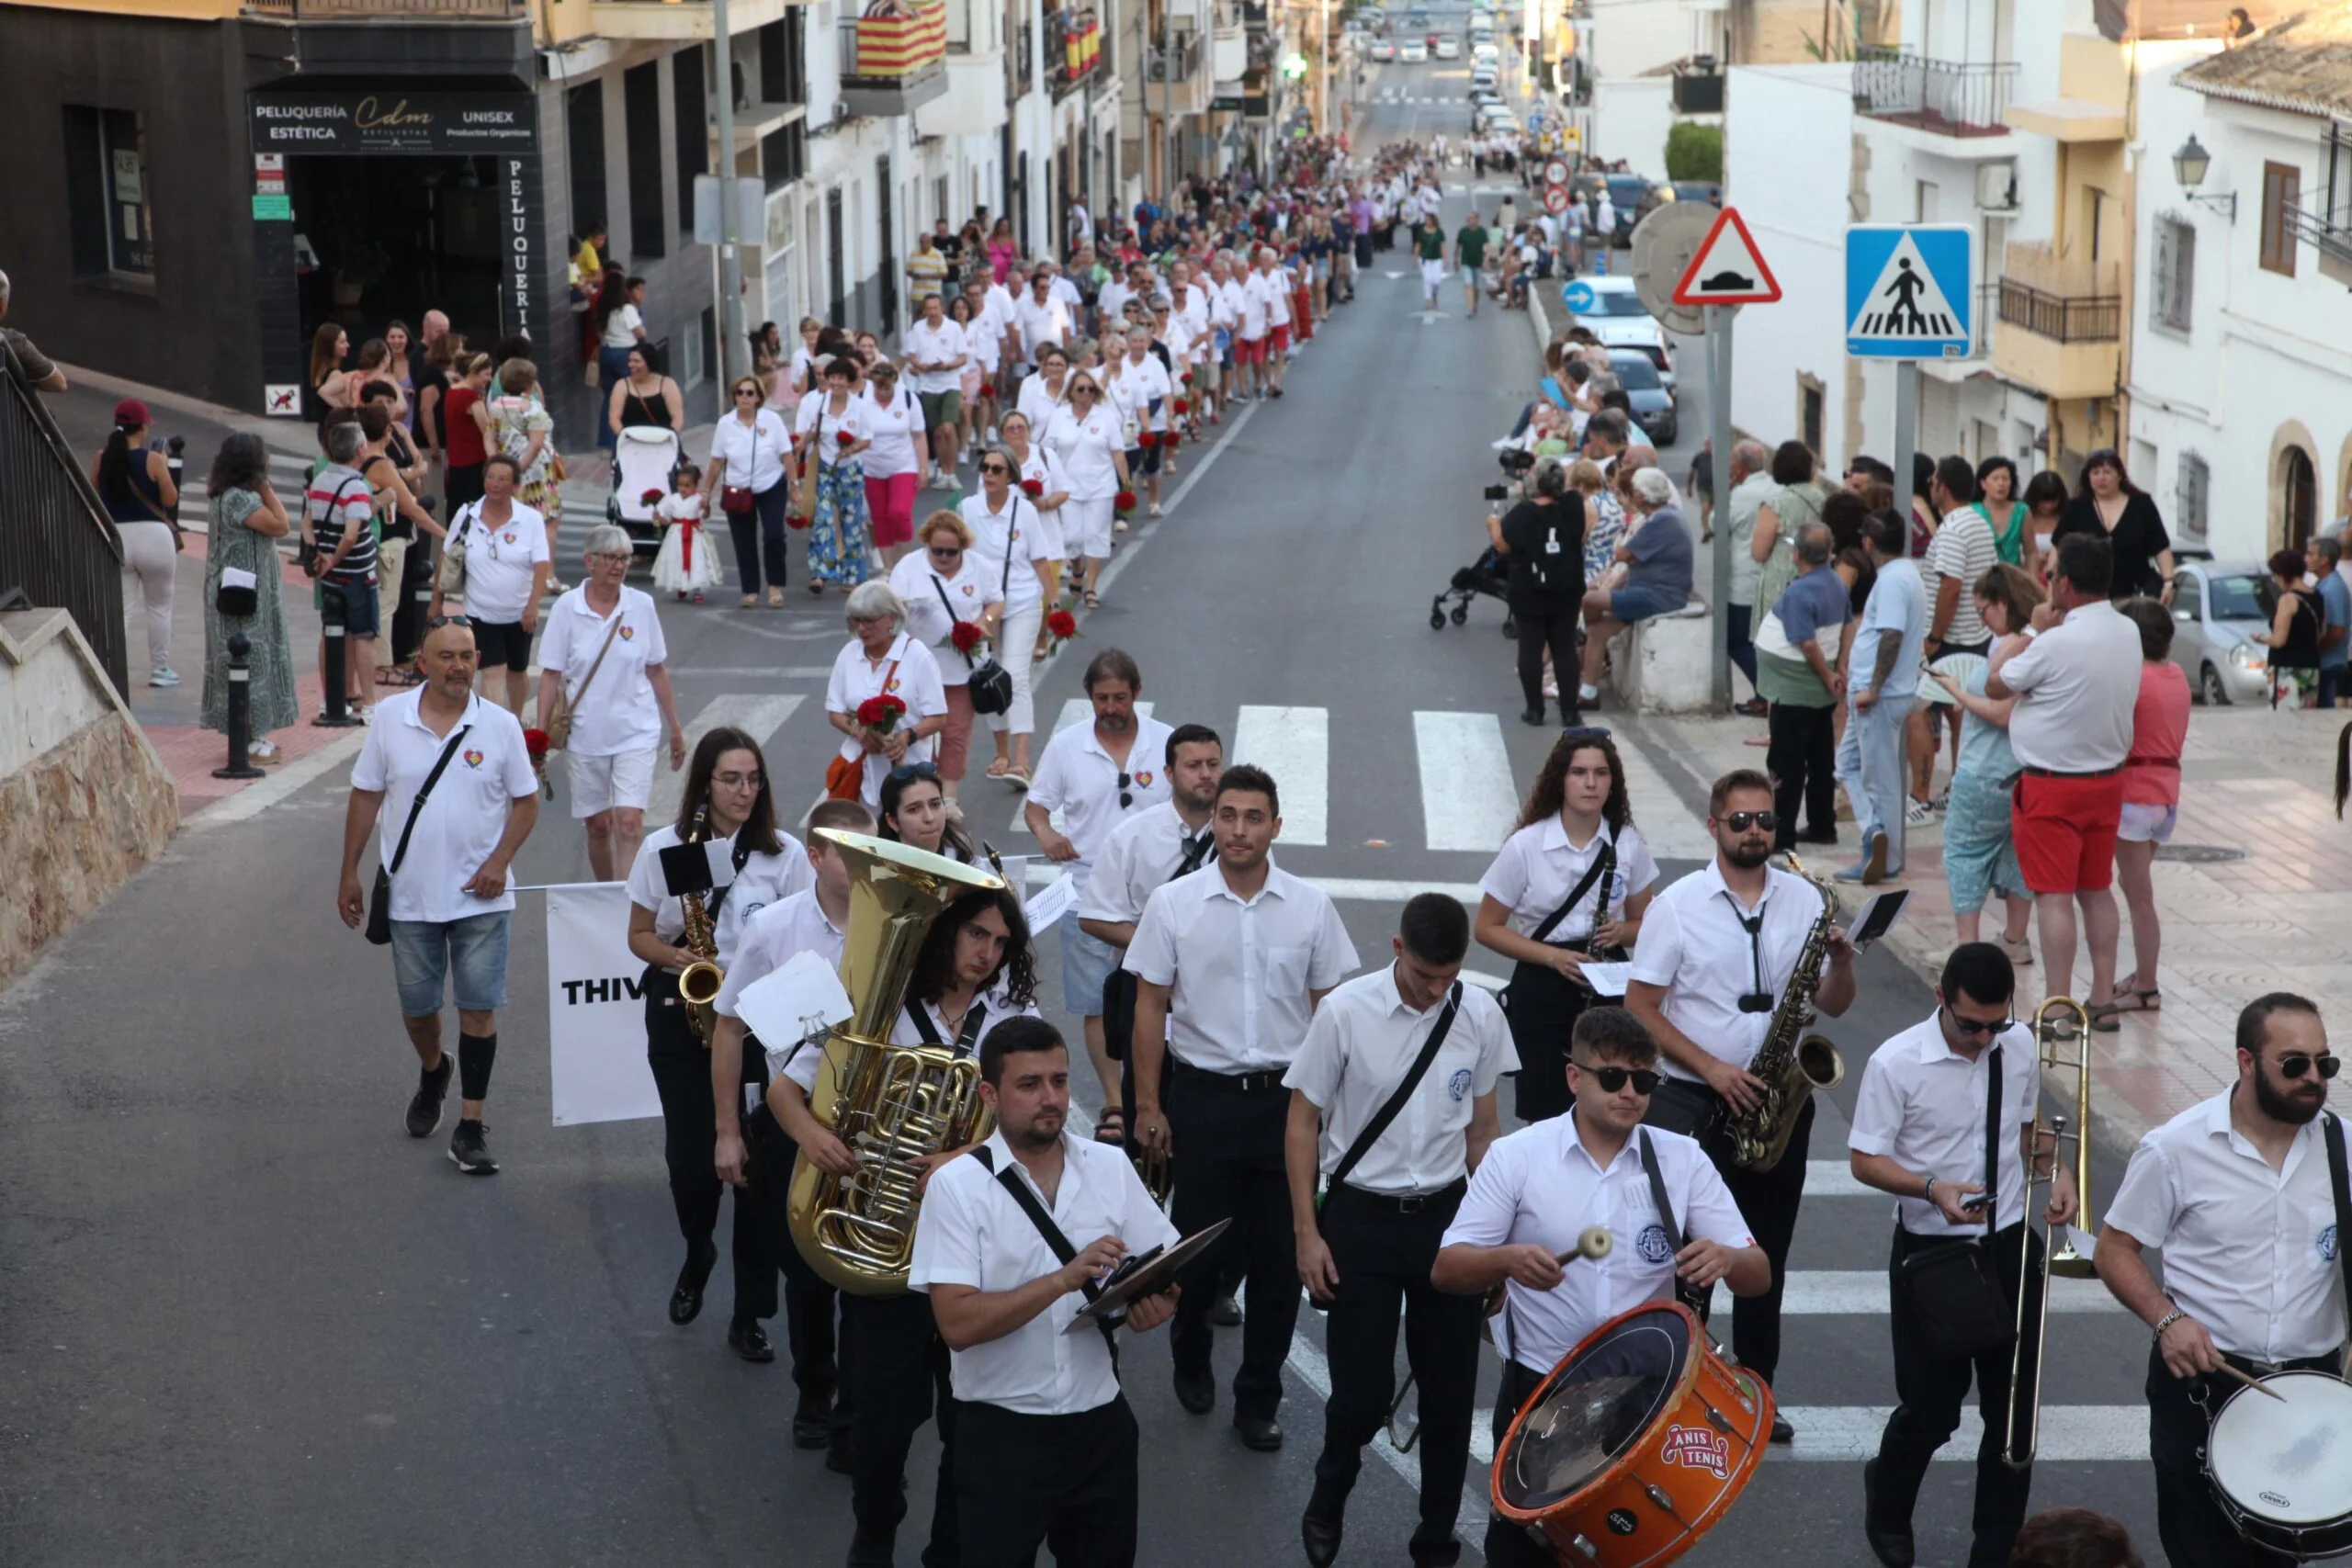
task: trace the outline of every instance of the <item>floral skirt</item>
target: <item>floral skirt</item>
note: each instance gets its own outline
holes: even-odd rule
[[[560,486],[548,477],[537,481],[518,486],[515,494],[515,499],[541,513],[549,530],[553,530],[561,521],[561,502]]]
[[[2010,795],[1995,780],[1962,772],[1951,779],[1944,829],[1943,860],[1953,912],[1963,915],[1981,911],[1993,891],[2021,896],[2028,894],[2012,840]]]
[[[820,467],[815,511],[808,536],[807,558],[811,584],[855,585],[866,580],[874,567],[870,523],[862,464],[854,459]]]

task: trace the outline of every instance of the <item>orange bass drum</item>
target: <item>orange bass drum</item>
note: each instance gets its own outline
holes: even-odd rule
[[[1615,1568],[1657,1568],[1679,1558],[1720,1520],[1753,1476],[1768,1443],[1775,1405],[1770,1388],[1715,1352],[1693,1313],[1677,1302],[1637,1307],[1600,1326],[1554,1369],[1515,1418],[1491,1468],[1492,1504],[1503,1517],[1540,1532],[1562,1562]]]

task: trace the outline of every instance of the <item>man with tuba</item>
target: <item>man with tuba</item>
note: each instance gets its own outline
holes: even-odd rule
[[[1770,1262],[1770,1289],[1735,1303],[1732,1340],[1738,1361],[1770,1385],[1776,1379],[1787,1258],[1802,1199],[1814,1105],[1804,1096],[1781,1157],[1768,1168],[1746,1168],[1733,1156],[1732,1123],[1761,1108],[1767,1085],[1748,1070],[1795,987],[1812,987],[1811,1006],[1832,1018],[1843,1014],[1856,995],[1852,948],[1832,924],[1825,892],[1805,877],[1768,864],[1779,825],[1771,780],[1746,768],[1722,775],[1710,791],[1708,827],[1718,852],[1711,863],[1668,886],[1650,905],[1633,957],[1625,1003],[1657,1041],[1664,1079],[1647,1111],[1650,1124],[1699,1137]],[[1794,1434],[1785,1416],[1775,1415],[1772,1441],[1789,1443]],[[1815,942],[1820,969],[1808,974],[1801,962]]]
[[[1898,1198],[1891,1268],[1890,1323],[1898,1403],[1884,1429],[1877,1456],[1864,1466],[1865,1530],[1873,1553],[1889,1568],[1912,1568],[1914,1505],[1934,1455],[1956,1429],[1973,1376],[1985,1423],[1977,1458],[1971,1568],[2004,1568],[2026,1516],[2032,1472],[2004,1462],[2019,1293],[2026,1295],[2025,1319],[2034,1321],[2042,1287],[2041,1242],[2028,1222],[2030,1170],[2053,1181],[2044,1217],[2053,1225],[2070,1223],[2078,1208],[2073,1176],[2054,1158],[2034,1167],[2041,1056],[2033,1031],[2013,1017],[2014,969],[2007,953],[1990,942],[1957,946],[1942,969],[1934,1014],[1879,1046],[1864,1067],[1849,1142],[1855,1179]],[[1996,1327],[2010,1328],[2009,1342],[1958,1346],[1932,1309],[1963,1299],[1939,1278],[1946,1268],[1976,1269],[1980,1258],[1947,1249],[1953,1242],[1983,1242],[2006,1293],[1998,1299],[1967,1297],[1998,1308]],[[2023,1350],[2020,1398],[2038,1399],[2034,1344]]]

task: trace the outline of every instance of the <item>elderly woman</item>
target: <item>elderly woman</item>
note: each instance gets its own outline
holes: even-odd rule
[[[1065,545],[1080,551],[1084,559],[1084,600],[1088,608],[1099,607],[1099,572],[1111,555],[1116,497],[1131,486],[1119,415],[1104,407],[1101,384],[1091,370],[1073,370],[1069,381],[1070,406],[1057,413],[1043,434],[1043,445],[1064,470],[1070,491],[1063,510]]]
[[[1614,558],[1628,568],[1622,586],[1592,589],[1585,596],[1583,611],[1587,629],[1579,705],[1596,702],[1610,638],[1642,620],[1679,612],[1689,601],[1693,579],[1694,547],[1690,532],[1675,503],[1677,497],[1672,481],[1657,468],[1645,468],[1634,473],[1629,486],[1631,504],[1641,517],[1618,545]]]
[[[935,738],[947,723],[948,708],[938,663],[928,648],[906,631],[906,604],[886,581],[873,581],[857,585],[848,595],[844,614],[851,638],[837,657],[827,685],[827,719],[844,738],[838,755],[845,761],[862,764],[858,796],[869,810],[879,810],[883,780],[895,766],[933,759]],[[902,710],[885,722],[873,722],[860,712],[870,701],[887,696],[897,699]]]
[[[632,540],[619,525],[603,523],[589,530],[583,557],[588,575],[580,585],[560,596],[549,609],[539,651],[542,671],[537,712],[545,728],[560,700],[567,705],[571,726],[565,745],[572,817],[585,823],[590,864],[596,880],[611,882],[628,874],[644,837],[643,815],[650,797],[657,754],[666,736],[670,769],[682,769],[687,753],[666,665],[666,647],[652,597],[623,581],[633,560]]]
[[[795,446],[805,464],[812,456],[818,466],[815,503],[807,547],[809,593],[820,596],[830,583],[849,591],[866,580],[872,554],[871,526],[862,457],[870,445],[870,405],[856,391],[862,371],[854,353],[835,355],[824,367],[824,393],[803,400],[797,411]]]
[[[1013,682],[1013,696],[1006,712],[988,716],[997,751],[987,774],[1026,789],[1035,716],[1031,694],[1034,640],[1040,633],[1051,581],[1046,532],[1038,519],[1037,502],[1014,485],[1018,462],[1010,449],[998,446],[983,450],[977,465],[982,491],[961,502],[960,514],[971,531],[982,581],[995,582],[1001,600],[1001,632],[995,639],[998,657]]]
[[[510,358],[499,367],[496,378],[501,394],[476,407],[476,418],[487,421],[490,449],[514,458],[519,476],[514,492],[518,500],[542,515],[550,552],[555,551],[561,517],[561,496],[554,473],[555,453],[552,418],[539,395],[537,367],[528,359]]]
[[[907,606],[907,632],[934,652],[947,705],[947,721],[941,734],[936,773],[951,800],[965,773],[974,714],[967,689],[971,674],[986,658],[984,640],[993,636],[1003,611],[1003,588],[999,577],[985,574],[973,549],[973,532],[957,513],[943,510],[929,514],[918,531],[919,550],[906,555],[892,570],[888,584]],[[966,638],[979,637],[967,650],[956,648],[956,629],[964,625],[975,628]]]
[[[786,460],[793,441],[778,413],[765,406],[765,396],[756,377],[740,377],[730,388],[731,413],[721,413],[712,429],[704,489],[724,516],[730,534],[742,592],[738,607],[750,609],[760,603],[764,552],[767,605],[781,608],[786,570],[786,514],[791,500]],[[733,511],[725,509],[731,491],[740,505]]]
[[[245,661],[250,699],[249,761],[266,765],[281,760],[279,749],[265,737],[299,720],[297,678],[283,607],[281,562],[274,542],[291,532],[291,520],[269,481],[267,450],[257,435],[238,433],[226,438],[215,457],[208,481],[208,546],[204,590],[208,656],[200,726],[225,733],[230,680],[229,638],[243,634],[249,645]],[[232,568],[254,577],[254,608],[249,615],[231,615],[218,610],[222,572]]]
[[[2008,724],[2017,698],[1992,699],[1984,695],[1989,662],[1972,655],[1955,655],[1930,667],[1928,672],[1941,692],[1927,700],[1953,703],[1976,721],[1962,726],[1959,758],[1951,784],[1944,831],[1943,860],[1959,943],[1980,940],[1981,913],[1989,896],[1996,891],[2007,900],[2002,944],[2016,964],[2033,962],[2027,927],[2034,904],[2018,865],[2012,837],[2009,783],[2020,769],[2008,740]],[[1977,609],[1996,639],[1995,656],[2006,639],[2022,637],[2043,594],[2025,570],[2003,563],[1987,571],[1972,588]]]

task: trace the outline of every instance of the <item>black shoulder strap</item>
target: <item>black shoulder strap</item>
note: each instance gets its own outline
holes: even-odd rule
[[[451,761],[471,726],[469,722],[458,727],[445,746],[439,757],[413,800],[411,808],[387,874],[396,874],[403,861],[416,823],[427,798]]]
[[[924,1044],[936,1047],[943,1043],[936,1028],[930,1017],[928,1007],[910,997],[905,1004],[905,1012]],[[976,1155],[985,1156],[987,1152],[984,1146],[975,1150]],[[984,1159],[983,1163],[992,1164],[992,1160]]]
[[[1605,844],[1565,901],[1549,914],[1529,935],[1532,941],[1543,942],[1596,884],[1613,872],[1615,862],[1615,847],[1613,839]],[[1595,926],[1604,923],[1605,908],[1596,909]]]
[[[2002,1045],[1996,1042],[1988,1054],[1985,1151],[1984,1190],[1986,1233],[1989,1237],[1996,1228],[1998,1213],[1997,1178],[1998,1157],[2002,1136],[2000,1122],[2002,1056]],[[2030,1189],[2031,1178],[2029,1171],[2027,1180]]]
[[[935,572],[928,573],[944,610],[949,615],[952,629],[958,620],[952,604],[944,592],[944,584]],[[959,653],[969,669],[977,669],[968,652],[958,649]]]
[[[2352,1179],[2348,1179],[2346,1140],[2341,1119],[2331,1112],[2324,1117],[2324,1137],[2326,1145],[2335,1218],[2335,1253],[2344,1276],[2347,1332],[2352,1334]]]
[[[1671,1247],[1678,1255],[1686,1244],[1686,1238],[1680,1228],[1669,1197],[1665,1187],[1649,1129],[1645,1126],[1639,1129],[1639,1153],[1653,1201]]]
[[[995,1169],[991,1149],[984,1143],[972,1149],[973,1157],[994,1173],[999,1183],[1009,1192],[1058,1260],[1066,1265],[1077,1257],[1077,1251],[1026,1182],[1012,1168]],[[1111,1354],[1115,1376],[1118,1359],[1115,1328],[1110,1322],[1097,1318],[1097,1325]],[[1100,1287],[1091,1279],[1082,1283],[1080,1291],[1090,1303],[1100,1295]]]
[[[1177,868],[1169,880],[1173,881],[1190,874],[1200,867],[1214,851],[1215,840],[1213,831],[1204,828],[1199,834],[1189,836],[1184,840],[1186,847],[1182,852]]]
[[[1457,980],[1452,987],[1444,1009],[1402,1080],[1351,1143],[1330,1177],[1329,1189],[1337,1189],[1368,1153],[1397,1116],[1426,1075],[1447,1037],[1458,1013],[1462,994],[1462,982]]]

